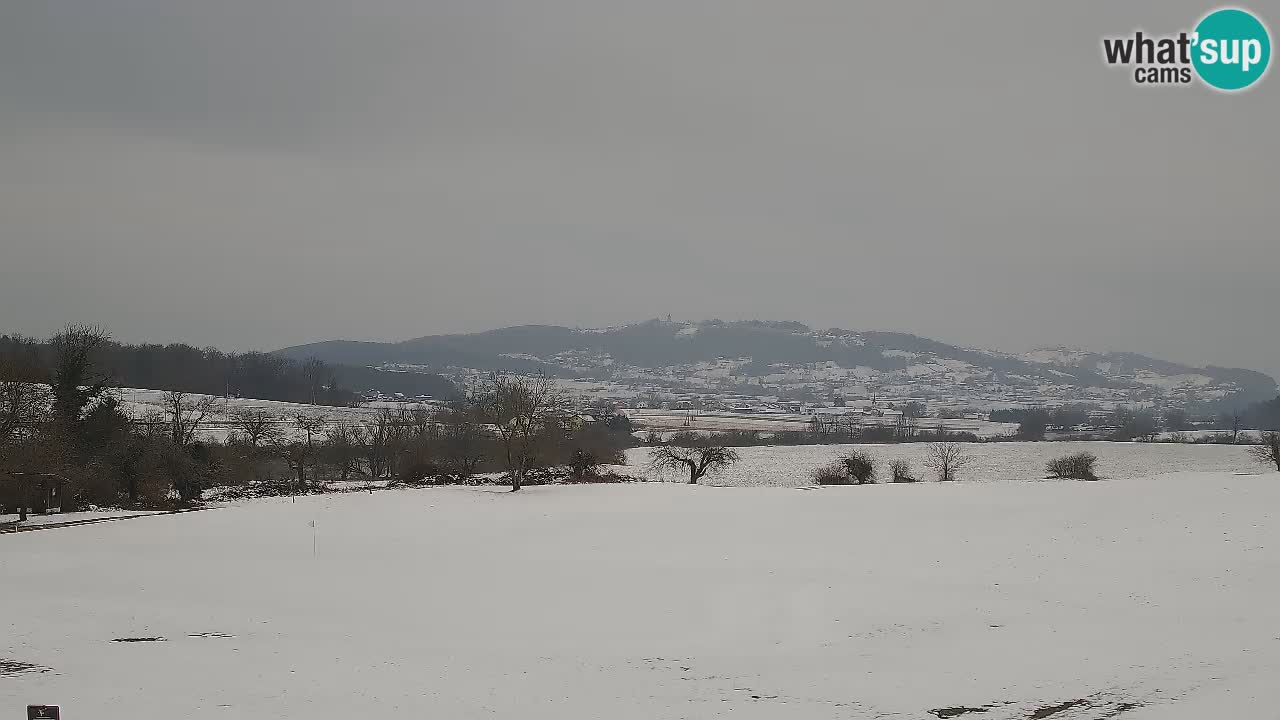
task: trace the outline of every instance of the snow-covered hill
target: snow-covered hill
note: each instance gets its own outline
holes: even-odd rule
[[[1019,356],[1027,361],[1055,368],[1065,367],[1096,373],[1116,382],[1140,385],[1152,388],[1171,400],[1187,402],[1221,399],[1236,393],[1250,393],[1256,389],[1265,397],[1268,378],[1258,373],[1218,367],[1197,368],[1161,360],[1134,353],[1096,353],[1078,349],[1058,347],[1037,349]]]
[[[539,370],[566,377],[612,382],[633,395],[649,392],[682,397],[770,397],[780,401],[818,402],[836,399],[920,400],[941,406],[988,408],[1024,404],[1087,402],[1102,404],[1209,404],[1229,399],[1244,402],[1275,396],[1276,380],[1256,371],[1216,367],[1196,368],[1129,353],[1096,353],[1058,348],[1039,350],[1021,355],[960,347],[903,333],[817,329],[793,322],[653,321],[598,330],[580,330],[551,326],[526,326],[465,335],[431,336],[398,343],[354,343],[336,340],[277,351],[293,358],[318,357],[327,361],[461,373],[500,370]]]

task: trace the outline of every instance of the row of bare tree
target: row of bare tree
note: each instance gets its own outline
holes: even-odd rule
[[[56,370],[52,377],[9,356],[0,357],[0,508],[41,509],[56,488],[56,503],[65,508],[88,505],[156,506],[197,501],[207,487],[223,485],[256,486],[267,492],[316,490],[331,481],[384,480],[393,483],[468,483],[481,473],[502,474],[515,491],[527,484],[558,480],[585,481],[597,478],[603,464],[623,463],[623,449],[633,442],[624,416],[594,419],[579,415],[551,378],[494,375],[448,406],[389,406],[360,420],[307,412],[286,416],[261,408],[242,408],[221,414],[214,398],[178,391],[166,392],[159,406],[140,417],[128,417],[109,390],[112,384],[95,360],[95,350],[108,336],[96,328],[76,325],[54,339]],[[226,437],[212,438],[216,428],[230,429]]]
[[[592,478],[603,464],[623,462],[622,450],[631,443],[628,425],[593,419],[587,422],[573,410],[568,397],[546,376],[494,375],[468,392],[464,398],[441,407],[407,406],[383,409],[364,421],[329,421],[326,417],[295,418],[292,427],[283,427],[264,411],[248,410],[233,414],[231,445],[274,449],[285,459],[300,486],[307,486],[308,473],[325,466],[342,481],[360,477],[410,483],[431,482],[468,483],[480,472],[503,472],[515,492],[532,480],[541,483],[554,476],[580,481]]]

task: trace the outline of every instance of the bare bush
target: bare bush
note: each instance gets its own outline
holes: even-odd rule
[[[159,469],[168,477],[182,504],[192,504],[200,499],[205,485],[201,467],[185,448],[175,443],[167,442],[160,445],[157,455]]]
[[[443,467],[430,453],[418,448],[408,452],[400,466],[396,481],[411,485],[436,483],[439,478],[446,477]]]
[[[820,485],[854,485],[873,484],[875,480],[875,464],[871,457],[863,451],[854,451],[840,457],[837,461],[815,470],[812,475],[814,482]]]
[[[844,465],[839,462],[832,462],[817,469],[812,472],[811,477],[814,483],[818,485],[847,485],[851,484],[851,480]]]
[[[316,441],[328,420],[323,416],[314,417],[298,414],[294,419],[295,427],[303,439],[293,440],[281,440],[276,446],[278,452],[295,476],[298,490],[305,491],[310,487],[314,472],[310,476],[308,471],[313,471],[318,462],[318,446]]]
[[[137,506],[146,494],[154,499],[160,492],[145,493],[148,481],[158,475],[155,469],[158,463],[154,447],[157,443],[149,441],[146,437],[129,434],[125,434],[115,442],[106,454],[105,461],[106,468],[115,478],[120,490],[125,496],[130,506]]]
[[[585,482],[599,476],[601,466],[605,464],[595,451],[588,449],[579,448],[573,451],[568,459],[568,465],[570,473],[570,479],[576,482]]]
[[[853,451],[840,458],[840,463],[845,467],[846,471],[854,484],[873,484],[875,480],[875,464],[871,457],[863,451]]]
[[[390,409],[382,408],[374,419],[366,421],[358,432],[364,450],[366,465],[372,478],[381,478],[387,474],[392,474],[392,442],[394,419]]]
[[[325,463],[336,471],[341,481],[346,482],[352,474],[360,474],[362,449],[359,443],[358,434],[350,424],[340,422],[327,430],[322,455]]]
[[[1049,460],[1045,468],[1050,477],[1063,479],[1098,480],[1095,470],[1097,458],[1094,454],[1087,452],[1081,452]]]
[[[899,459],[890,463],[890,472],[893,483],[913,483],[919,481],[913,475],[909,464],[907,461]]]
[[[468,405],[459,405],[442,411],[437,414],[436,421],[441,425],[441,463],[442,471],[458,483],[468,483],[487,456],[486,447],[491,444],[491,437],[478,421],[472,407]]]

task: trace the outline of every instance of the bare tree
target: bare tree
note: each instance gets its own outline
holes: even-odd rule
[[[273,443],[278,438],[280,431],[276,418],[265,410],[251,408],[235,411],[231,414],[230,419],[232,425],[236,430],[241,441],[253,448]]]
[[[54,355],[54,367],[51,381],[55,415],[69,425],[78,425],[86,406],[102,395],[110,383],[110,376],[98,366],[96,356],[101,348],[109,342],[110,336],[96,325],[69,325],[50,340]]]
[[[369,433],[366,423],[353,423],[347,425],[346,431],[350,438],[356,457],[357,468],[361,462],[367,463],[369,459],[368,445],[369,441]],[[374,470],[371,466],[366,479],[366,486],[372,489],[372,481],[375,477]]]
[[[890,462],[890,469],[893,483],[912,483],[917,481],[913,474],[907,461],[899,459]]]
[[[32,433],[36,425],[48,419],[50,394],[45,383],[46,378],[39,368],[35,340],[19,336],[11,339],[17,348],[27,352],[15,352],[10,355],[0,356],[0,448]]]
[[[296,415],[293,422],[303,438],[279,442],[277,446],[282,457],[296,476],[299,490],[306,490],[309,484],[308,471],[316,466],[318,448],[315,440],[324,428],[327,418],[323,416]]]
[[[546,431],[562,426],[569,408],[567,396],[557,388],[551,379],[543,375],[527,376],[495,374],[473,397],[473,402],[484,421],[493,426],[504,451],[507,469],[512,483],[512,493],[520,489],[528,471],[537,460],[541,450],[539,441]]]
[[[307,444],[313,446],[315,439],[324,429],[328,421],[327,416],[321,415],[315,416],[297,415],[294,419],[294,423],[296,427],[303,435]]]
[[[446,472],[453,476],[455,482],[464,483],[472,477],[485,457],[485,432],[476,419],[471,407],[464,405],[459,407],[450,407],[437,413],[436,420],[441,428],[441,458]]]
[[[301,371],[304,382],[305,382],[310,404],[316,405],[320,395],[325,388],[325,383],[329,378],[326,365],[320,360],[316,358],[310,358],[302,364]]]
[[[156,463],[154,444],[137,435],[126,433],[113,443],[105,458],[106,465],[115,476],[119,487],[127,494],[129,504],[135,507],[139,503],[143,483],[149,471]]]
[[[429,407],[415,406],[407,409],[406,423],[412,436],[419,437],[433,437],[437,431],[436,414]]]
[[[387,472],[390,461],[389,443],[392,430],[393,418],[389,409],[383,408],[374,419],[365,421],[358,432],[364,452],[366,464],[372,478],[381,478]]]
[[[394,412],[389,409],[385,411],[386,431],[385,445],[386,468],[388,477],[393,481],[401,479],[406,462],[406,457],[412,434],[411,428],[412,424],[410,413],[406,405],[402,404]]]
[[[169,423],[166,412],[158,408],[153,407],[144,411],[141,416],[134,420],[133,424],[136,428],[140,428],[140,435],[150,440],[157,440],[169,437]]]
[[[1227,413],[1223,413],[1220,419],[1221,423],[1230,427],[1231,439],[1231,444],[1237,444],[1243,421],[1243,412],[1237,409]]]
[[[862,433],[862,416],[857,414],[849,414],[843,417],[846,432],[850,440],[860,437]]]
[[[709,472],[727,467],[740,459],[736,451],[720,446],[678,447],[669,445],[651,449],[650,467],[655,471],[671,470],[678,471],[689,470],[689,484],[695,484]]]
[[[0,379],[0,448],[17,440],[47,418],[49,403],[49,393],[43,385],[32,382],[14,380]]]
[[[214,407],[214,398],[210,396],[197,396],[181,391],[169,391],[164,396],[164,406],[168,422],[170,439],[179,446],[189,445],[194,439],[196,434]]]
[[[936,442],[928,444],[926,458],[923,464],[927,467],[935,470],[940,481],[951,481],[955,479],[956,472],[966,466],[973,460],[973,456],[966,453],[962,444],[947,442]]]
[[[1268,431],[1261,434],[1261,444],[1250,447],[1250,454],[1261,463],[1276,465],[1277,470],[1280,470],[1280,431]]]
[[[351,474],[360,472],[361,448],[358,439],[358,434],[353,426],[343,423],[338,423],[326,431],[324,453],[328,464],[337,469],[340,479],[344,482],[348,480]]]

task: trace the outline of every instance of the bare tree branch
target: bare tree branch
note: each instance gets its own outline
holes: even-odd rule
[[[650,468],[657,473],[666,470],[682,471],[687,469],[689,473],[689,484],[695,484],[709,472],[725,468],[737,461],[739,457],[735,451],[721,446],[709,446],[691,447],[665,446],[655,448],[651,451]]]
[[[942,442],[944,443],[929,443],[924,465],[936,471],[940,481],[951,481],[955,479],[956,472],[969,464],[973,460],[973,456],[965,453],[964,446],[958,443]]]

